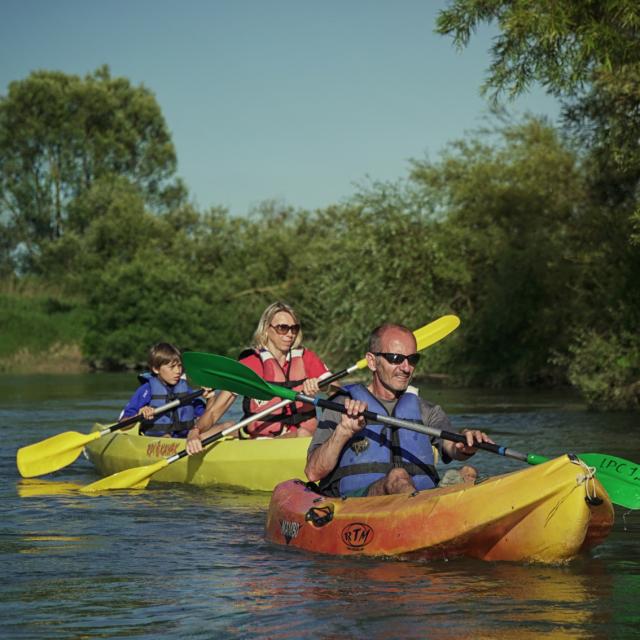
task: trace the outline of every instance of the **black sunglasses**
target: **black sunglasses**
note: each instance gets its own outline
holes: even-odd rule
[[[276,325],[269,325],[274,329],[278,335],[286,335],[290,330],[293,335],[298,335],[300,328],[300,324],[287,325],[289,324],[278,324]]]
[[[411,367],[415,367],[420,359],[420,353],[415,353],[408,355],[400,354],[396,353],[382,352],[375,352],[374,355],[384,357],[387,362],[394,365],[399,365],[403,363],[406,359]]]

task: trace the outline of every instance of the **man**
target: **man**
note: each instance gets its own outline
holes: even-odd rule
[[[441,441],[408,429],[390,427],[383,424],[366,424],[362,414],[367,408],[379,415],[388,415],[425,424],[440,430],[451,430],[451,424],[443,410],[420,399],[415,388],[409,386],[420,356],[416,352],[416,341],[411,331],[402,325],[385,324],[372,331],[366,356],[368,368],[373,372],[369,386],[351,385],[344,388],[349,395],[340,397],[346,407],[346,414],[325,410],[310,445],[305,473],[311,482],[318,482],[323,493],[334,496],[373,496],[417,491],[436,487],[439,479],[435,466],[433,445],[437,446],[445,463],[455,460],[466,460],[476,452],[475,442],[493,442],[487,435],[477,430],[464,431],[466,442]]]

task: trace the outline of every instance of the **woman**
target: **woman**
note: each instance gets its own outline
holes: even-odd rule
[[[252,348],[240,354],[240,361],[267,381],[313,396],[319,392],[319,381],[332,374],[316,353],[301,347],[302,333],[297,315],[290,306],[282,302],[275,302],[264,310],[254,334]],[[245,437],[310,436],[317,426],[315,408],[311,405],[300,403],[291,403],[262,420],[252,422],[243,429]],[[201,440],[226,428],[230,423],[215,424],[234,402],[236,395],[228,391],[221,391],[216,395],[187,437],[187,451],[192,454],[202,450]],[[243,406],[245,417],[255,414],[280,401],[278,397],[266,403],[244,397]]]

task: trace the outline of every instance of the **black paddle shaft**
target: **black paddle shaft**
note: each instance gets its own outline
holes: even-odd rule
[[[159,407],[155,410],[154,415],[159,415],[180,406],[187,404],[203,394],[205,389],[201,389],[193,392]],[[110,433],[114,431],[139,422],[141,418],[139,414],[136,414],[105,429],[105,433]]]
[[[461,443],[467,444],[466,436],[460,433],[441,430],[418,423],[400,419],[394,417],[376,414],[368,410],[363,412],[363,416],[370,422],[384,423],[395,427],[404,428],[415,431],[434,437]],[[526,462],[528,456],[512,449],[491,443],[483,442],[474,442],[473,447]],[[300,401],[307,402],[326,409],[330,409],[342,413],[346,413],[346,408],[342,404],[323,399],[310,397],[299,393],[297,397]]]

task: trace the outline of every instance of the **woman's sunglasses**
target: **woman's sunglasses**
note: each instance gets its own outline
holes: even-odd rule
[[[300,324],[295,324],[291,325],[285,324],[279,324],[275,325],[268,325],[275,330],[278,335],[286,335],[290,330],[293,335],[297,335],[300,330]]]
[[[411,367],[415,367],[420,359],[420,353],[415,353],[408,355],[400,354],[396,353],[382,352],[375,352],[374,355],[377,356],[382,356],[389,363],[395,365],[399,365],[403,363],[406,359]]]

